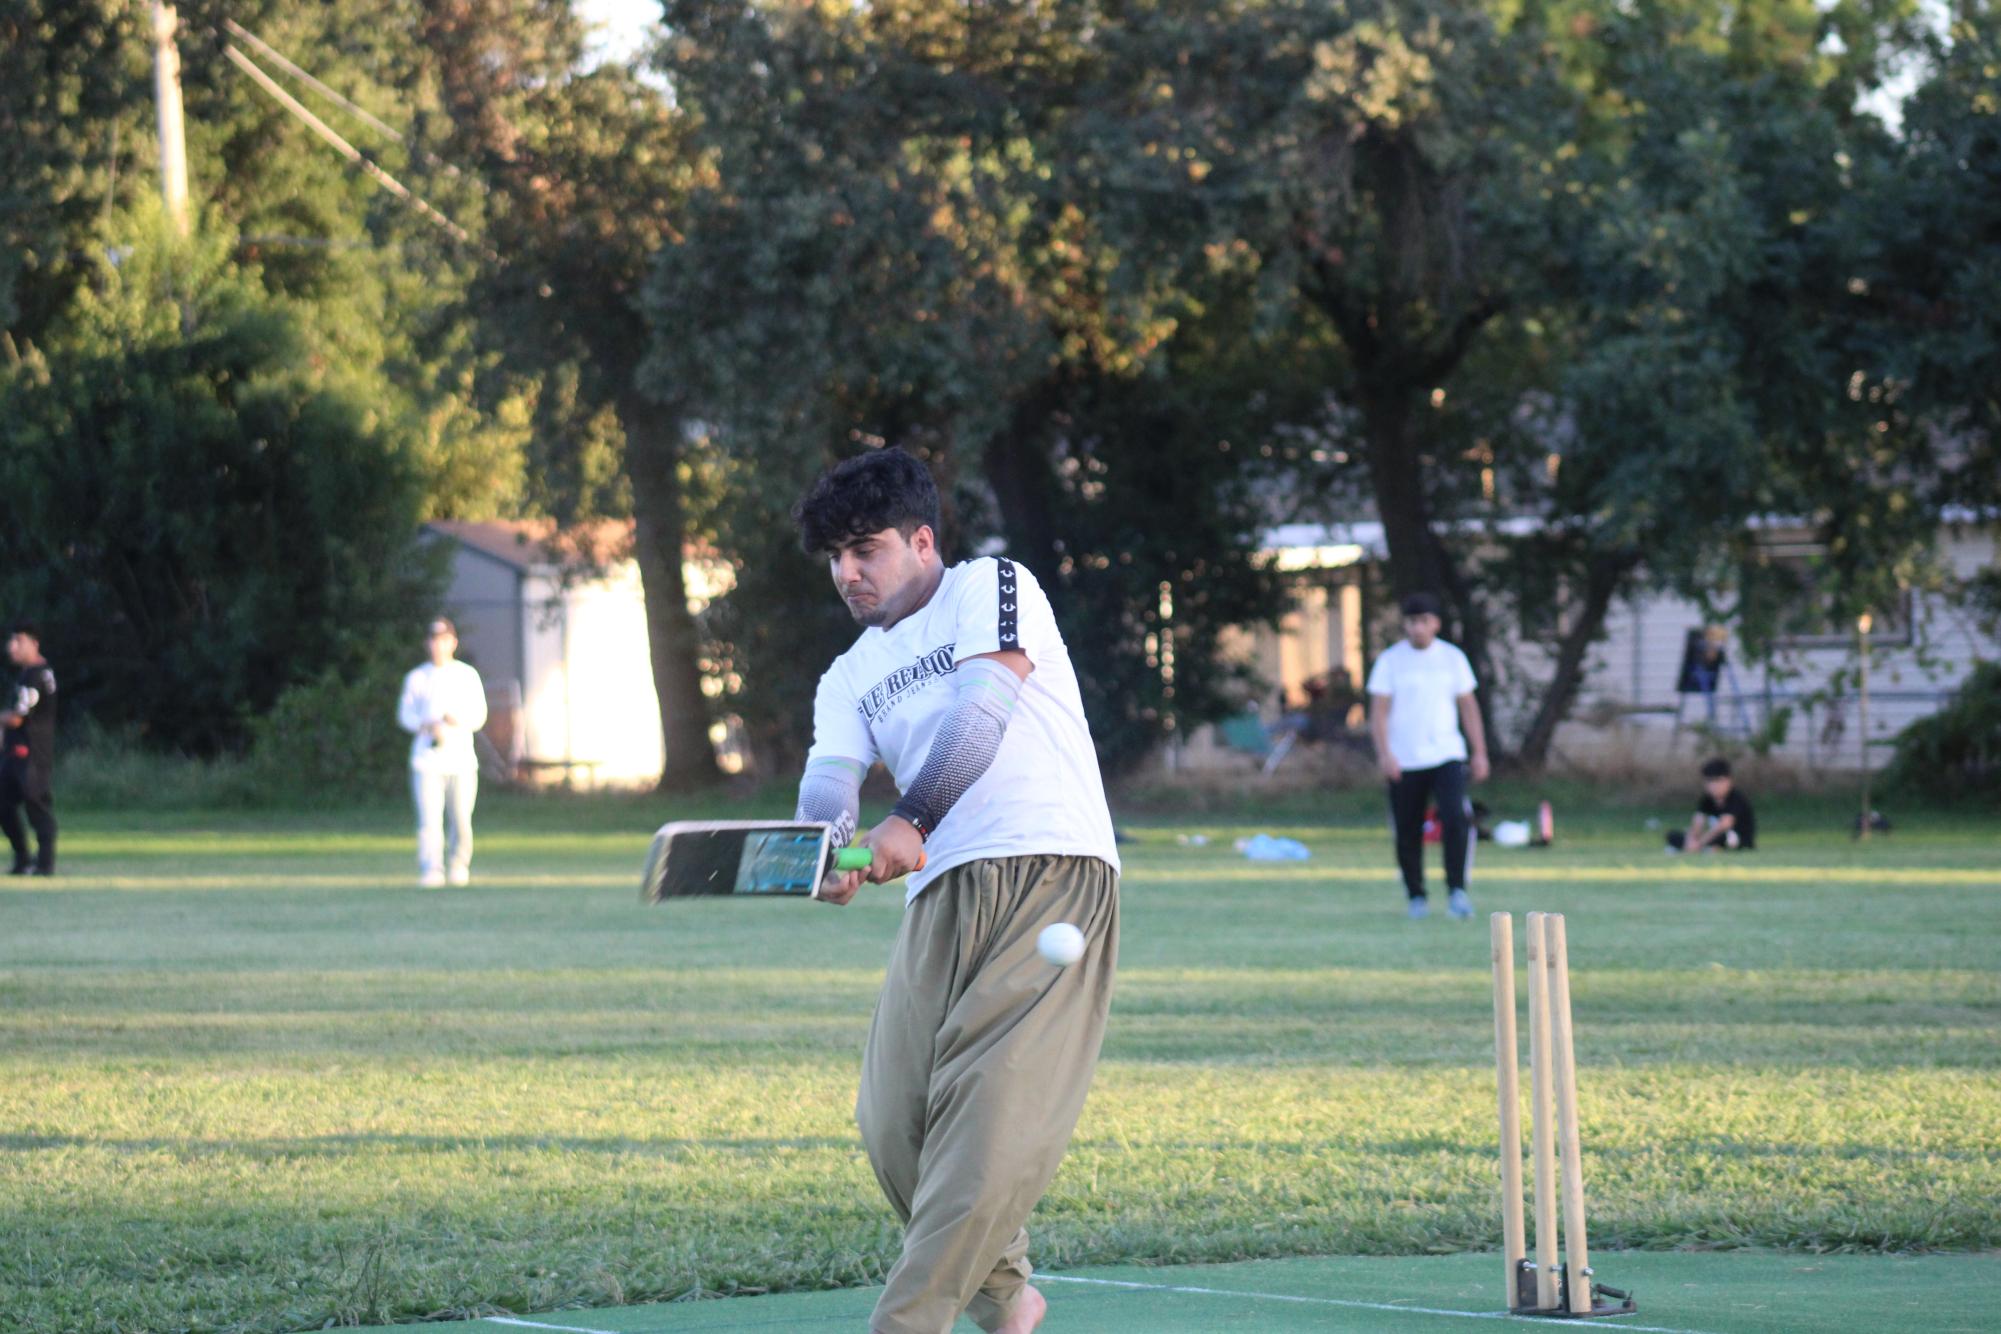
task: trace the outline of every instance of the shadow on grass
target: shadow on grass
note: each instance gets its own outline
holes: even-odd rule
[[[698,1153],[727,1153],[753,1157],[784,1151],[811,1150],[858,1151],[860,1139],[847,1136],[674,1138],[587,1137],[528,1135],[443,1135],[350,1133],[295,1137],[200,1139],[177,1137],[116,1138],[65,1134],[0,1134],[0,1151],[29,1153],[83,1148],[134,1154],[167,1153],[190,1160],[235,1155],[263,1158],[347,1157],[355,1151],[376,1148],[412,1153],[549,1151],[626,1156],[675,1157]]]

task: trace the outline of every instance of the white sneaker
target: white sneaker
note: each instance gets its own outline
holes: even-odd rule
[[[448,881],[442,871],[427,871],[420,875],[419,885],[423,888],[437,888],[444,887]]]
[[[466,886],[470,883],[469,868],[455,867],[448,872],[449,883],[454,886]]]
[[[1463,888],[1451,890],[1448,900],[1448,915],[1457,920],[1470,920],[1474,914],[1474,908],[1467,891]]]

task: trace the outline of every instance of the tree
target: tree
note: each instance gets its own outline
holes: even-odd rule
[[[417,426],[406,437],[426,491],[425,517],[479,518],[516,514],[529,499],[531,382],[480,394],[493,375],[495,354],[479,344],[462,298],[480,260],[479,248],[437,226],[435,219],[352,165],[225,57],[229,45],[249,55],[377,163],[458,218],[478,226],[477,188],[439,161],[440,81],[435,61],[417,38],[417,0],[346,0],[306,7],[269,0],[258,7],[196,0],[181,5],[191,164],[197,193],[243,237],[241,258],[254,264],[271,290],[296,298],[319,312],[340,366],[368,381],[384,412]],[[257,43],[224,26],[232,20],[303,64],[311,75],[391,129],[394,139],[357,113],[314,94]]]
[[[2001,114],[2001,12],[1991,2],[1956,5],[1949,29],[1928,43],[1929,74],[1904,106],[1903,133],[1890,154],[1856,165],[1855,222],[1870,246],[1849,272],[1853,374],[1842,390],[1880,427],[1872,444],[1883,458],[1864,474],[1906,523],[1934,526],[1941,520],[1992,522],[2001,505],[2001,266],[1995,258],[2001,243]],[[2001,572],[1990,571],[1973,586],[1990,616],[2001,617]],[[1865,543],[1850,553],[1856,567],[1881,569],[1881,554]]]
[[[1854,420],[1825,406],[1839,311],[1826,275],[1850,237],[1838,224],[1837,149],[1871,152],[1871,133],[1853,108],[1898,32],[1902,5],[1762,3],[1723,15],[1705,6],[1572,4],[1509,10],[1439,3],[1376,3],[1332,12],[1312,5],[1188,5],[1163,0],[1108,26],[1099,99],[1130,128],[1140,163],[1161,163],[1141,226],[1178,238],[1207,230],[1207,246],[1248,245],[1274,314],[1323,360],[1333,410],[1316,424],[1331,444],[1301,480],[1351,512],[1365,503],[1383,523],[1394,592],[1429,587],[1445,596],[1484,681],[1506,686],[1511,669],[1485,650],[1502,616],[1552,650],[1548,674],[1516,684],[1532,705],[1522,750],[1538,763],[1571,700],[1609,605],[1643,572],[1689,586],[1717,573],[1697,553],[1741,553],[1744,520],[1773,488],[1838,506],[1828,431],[1853,441]],[[1541,521],[1540,531],[1514,538],[1501,521]]]
[[[727,459],[719,531],[740,566],[739,586],[710,622],[746,693],[735,702],[777,761],[800,734],[814,676],[846,635],[817,582],[798,579],[782,507],[830,458],[889,441],[929,458],[948,494],[947,545],[957,554],[994,532],[1056,592],[1067,635],[1093,686],[1093,720],[1108,760],[1132,760],[1180,717],[1192,724],[1231,707],[1216,644],[1222,628],[1271,611],[1272,581],[1254,560],[1257,520],[1244,453],[1229,453],[1229,439],[1263,415],[1202,388],[1241,389],[1258,350],[1246,303],[1204,300],[1125,262],[1080,201],[1062,155],[1087,135],[1074,94],[1092,57],[1089,13],[906,3],[849,11],[671,4],[663,66],[715,169],[689,202],[685,239],[663,250],[651,294],[659,390],[696,404]],[[1207,318],[1209,329],[1165,375],[1168,337]]]
[[[502,507],[520,482],[520,421],[470,409],[459,392],[478,360],[447,316],[467,254],[338,157],[223,58],[225,16],[307,58],[326,82],[395,119],[426,100],[407,30],[408,0],[346,0],[310,7],[186,0],[180,39],[198,233],[190,247],[153,235],[157,173],[148,41],[143,5],[14,6],[0,110],[8,119],[8,236],[22,239],[10,313],[9,414],[0,419],[0,443],[23,509],[8,567],[16,611],[34,606],[67,648],[69,695],[107,723],[129,723],[157,741],[206,753],[242,747],[250,718],[289,686],[340,672],[358,680],[406,657],[433,585],[410,548],[419,516]],[[377,155],[401,174],[419,154],[391,141]]]
[[[0,13],[0,330],[16,345],[34,340],[54,321],[97,255],[111,242],[104,225],[114,209],[152,185],[145,169],[151,158],[135,127],[151,93],[136,60],[140,11],[120,0],[16,0]]]
[[[1469,474],[1438,418],[1468,357],[1543,284],[1546,250],[1534,242],[1543,211],[1538,163],[1553,152],[1567,119],[1560,89],[1526,33],[1510,31],[1477,7],[1453,4],[1368,4],[1336,10],[1301,4],[1162,5],[1144,6],[1107,44],[1105,101],[1124,115],[1130,160],[1162,162],[1182,180],[1140,224],[1208,230],[1208,245],[1248,245],[1273,316],[1316,350],[1327,394],[1339,407],[1338,448],[1325,454],[1358,471],[1387,539],[1389,579],[1396,594],[1432,589],[1445,598],[1456,633],[1487,678],[1486,614],[1449,532]]]
[[[1760,654],[1789,629],[1819,632],[1830,614],[1845,624],[1919,578],[1942,516],[1937,421],[1899,409],[1898,371],[1914,341],[1870,316],[1885,219],[1909,217],[1894,141],[1855,104],[1880,55],[1850,9],[1851,58],[1830,62],[1803,49],[1748,58],[1744,42],[1704,42],[1700,22],[1658,11],[1609,20],[1597,31],[1597,85],[1633,109],[1617,123],[1618,151],[1597,156],[1575,180],[1591,206],[1565,246],[1578,260],[1560,395],[1571,417],[1554,504],[1569,520],[1553,535],[1588,603],[1622,580],[1649,579],[1712,605],[1730,604],[1747,649]],[[1523,740],[1523,758],[1539,763],[1580,676],[1588,616],[1564,629],[1556,675]],[[1778,516],[1816,529],[1824,549],[1810,590],[1763,550],[1756,523]]]
[[[328,350],[377,399],[379,411],[423,423],[408,439],[429,496],[428,513],[485,514],[509,508],[522,488],[520,404],[503,400],[490,412],[475,411],[465,392],[480,359],[449,315],[471,253],[350,166],[224,58],[225,44],[241,45],[358,138],[392,171],[406,176],[426,158],[414,130],[396,143],[311,94],[254,44],[223,29],[230,18],[310,63],[321,80],[394,121],[418,119],[435,98],[409,34],[412,0],[345,0],[314,6],[186,0],[178,6],[192,184],[206,216],[240,237],[240,255],[272,290],[321,310]],[[102,255],[129,242],[114,230],[131,217],[131,205],[159,193],[146,6],[103,2],[45,5],[24,0],[0,17],[11,37],[0,56],[1,201],[0,320],[19,349],[60,321],[77,285]]]
[[[663,787],[712,782],[718,775],[682,561],[690,532],[687,513],[687,408],[670,394],[650,394],[638,374],[649,336],[638,298],[651,257],[676,231],[673,220],[694,168],[679,118],[660,92],[614,62],[584,69],[581,27],[566,4],[549,0],[523,5],[491,0],[423,0],[422,41],[436,65],[448,127],[448,156],[472,165],[486,192],[483,236],[498,258],[482,270],[469,295],[470,308],[513,374],[533,374],[558,389],[541,421],[563,445],[556,464],[573,485],[544,493],[562,519],[584,518],[605,501],[606,423],[614,419],[621,439],[619,475],[629,492],[666,753]]]
[[[0,599],[39,620],[77,701],[103,724],[132,728],[153,742],[207,755],[241,746],[251,721],[290,686],[334,672],[367,670],[392,652],[406,652],[438,590],[413,541],[421,492],[397,428],[333,369],[327,341],[295,303],[269,294],[256,271],[230,261],[236,237],[208,219],[194,241],[180,241],[152,209],[150,220],[123,222],[120,233],[138,238],[115,266],[105,262],[74,298],[66,322],[0,377],[0,417],[8,426],[0,462]]]

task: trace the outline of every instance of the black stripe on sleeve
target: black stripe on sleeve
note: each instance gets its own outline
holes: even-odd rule
[[[1015,566],[1008,558],[998,557],[998,640],[1001,650],[1019,650],[1017,581]]]

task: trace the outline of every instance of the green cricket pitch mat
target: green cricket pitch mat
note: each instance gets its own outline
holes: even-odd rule
[[[1049,1303],[1045,1334],[1204,1334],[1208,1331],[1430,1334],[1500,1323],[1655,1334],[1794,1334],[1835,1330],[1887,1334],[1991,1331],[2001,1327],[2001,1258],[1991,1254],[1909,1256],[1740,1252],[1612,1252],[1592,1257],[1601,1280],[1635,1292],[1640,1308],[1635,1315],[1580,1322],[1511,1317],[1499,1308],[1500,1257],[1493,1253],[1432,1257],[1335,1257],[1176,1267],[1103,1267],[1040,1275],[1036,1281]],[[693,1334],[697,1331],[861,1329],[879,1289],[854,1289],[560,1312],[392,1328],[470,1334]],[[968,1319],[957,1331],[977,1331]]]

